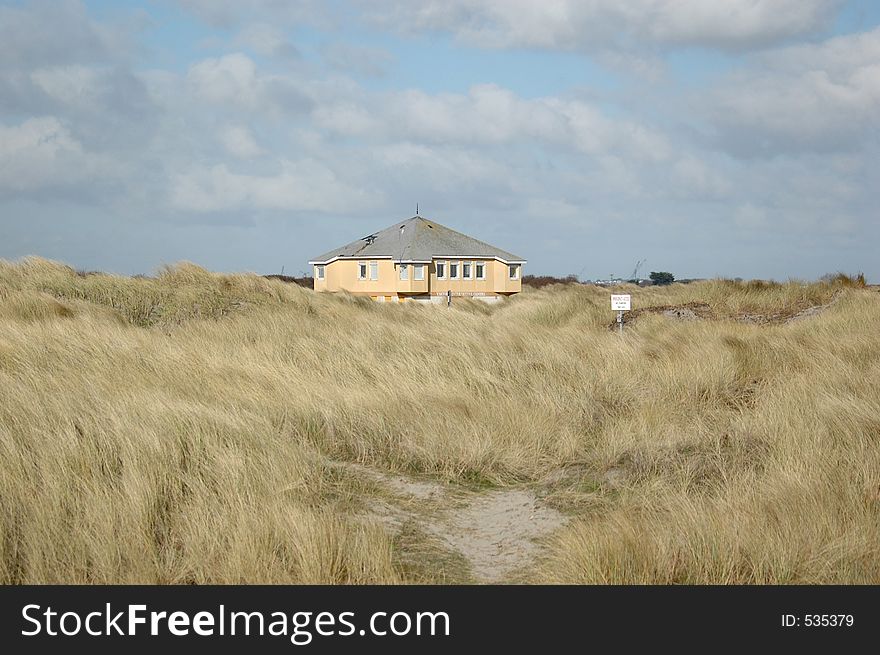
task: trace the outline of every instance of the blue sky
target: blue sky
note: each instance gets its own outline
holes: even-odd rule
[[[412,215],[417,201],[423,215],[526,257],[531,272],[592,278],[628,274],[641,258],[647,270],[668,270],[680,277],[815,278],[830,271],[860,271],[880,281],[877,115],[880,108],[880,3],[827,0],[608,1],[454,0],[303,1],[161,0],[138,2],[0,1],[0,258],[41,255],[85,269],[147,274],[164,263],[188,259],[214,270],[299,273],[312,256]]]

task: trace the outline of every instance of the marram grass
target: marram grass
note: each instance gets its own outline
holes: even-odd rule
[[[7,583],[412,583],[394,541],[378,523],[363,519],[378,492],[332,463],[353,462],[396,473],[426,475],[452,484],[533,487],[571,517],[543,546],[543,555],[524,576],[536,583],[879,583],[880,562],[880,293],[840,282],[763,284],[716,281],[631,290],[635,308],[704,303],[711,319],[683,321],[647,311],[616,335],[606,290],[576,285],[529,291],[493,307],[462,301],[450,308],[376,304],[346,295],[326,295],[252,275],[216,275],[189,264],[167,267],[155,279],[82,274],[54,262],[30,258],[18,263],[0,262],[0,581]],[[783,320],[809,307],[829,305],[822,312],[794,323]],[[765,323],[735,320],[746,315],[774,316]]]

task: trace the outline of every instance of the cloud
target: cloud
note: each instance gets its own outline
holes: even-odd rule
[[[375,191],[355,188],[340,180],[333,170],[317,161],[308,159],[299,161],[281,160],[278,174],[267,175],[233,172],[224,164],[193,168],[176,176],[172,184],[171,201],[175,208],[186,211],[201,212],[224,212],[246,210],[276,210],[332,212],[346,211],[354,207],[371,207],[381,201],[381,194]]]
[[[251,132],[247,127],[241,126],[230,126],[220,132],[220,139],[223,145],[229,153],[241,159],[249,159],[257,157],[267,152],[257,144]]]
[[[299,59],[301,55],[298,49],[286,36],[283,30],[279,26],[262,23],[255,23],[247,26],[233,39],[236,45],[246,47],[263,56],[291,60]]]
[[[28,67],[78,63],[92,63],[106,60],[109,56],[120,57],[127,53],[126,32],[118,27],[100,23],[90,18],[84,5],[77,0],[61,0],[57,1],[39,0],[25,3],[22,7],[0,6],[0,70]]]
[[[142,81],[134,74],[123,69],[78,65],[38,68],[30,73],[29,79],[34,88],[43,94],[43,106],[58,114],[64,115],[79,138],[85,141],[90,148],[101,149],[108,147],[140,147],[151,137],[156,125],[156,107]]]
[[[281,115],[306,111],[312,107],[312,100],[303,92],[294,79],[281,75],[260,72],[255,62],[243,53],[233,53],[221,57],[204,59],[192,65],[187,74],[187,81],[195,96],[208,103],[221,107],[234,107],[247,112],[265,112]]]
[[[84,151],[81,144],[74,139],[67,128],[55,117],[48,116],[29,119],[17,125],[7,126],[0,125],[0,191],[19,193],[54,188],[61,188],[80,181],[87,177],[94,164]]]
[[[726,196],[734,189],[727,177],[714,169],[703,160],[692,154],[681,155],[670,170],[676,193],[681,197],[699,198],[704,197],[713,198]]]
[[[494,157],[487,157],[466,149],[450,147],[436,147],[405,142],[383,146],[376,154],[375,159],[388,173],[394,173],[398,180],[411,185],[419,180],[429,181],[427,185],[436,192],[451,192],[460,191],[466,186],[471,188],[504,187],[510,192],[508,182],[512,178],[509,163],[498,162]]]
[[[227,28],[238,25],[245,21],[259,20],[271,24],[289,25],[302,23],[325,24],[333,20],[333,13],[325,0],[298,0],[294,2],[287,0],[250,0],[246,3],[239,0],[177,0],[179,5],[213,26]]]
[[[670,157],[671,147],[664,135],[648,126],[620,118],[611,119],[595,106],[578,100],[565,100],[555,97],[527,99],[495,84],[479,84],[471,87],[467,94],[440,93],[431,94],[415,89],[329,103],[314,110],[316,122],[326,129],[373,139],[396,139],[440,144],[501,145],[528,142],[595,155],[612,151],[645,160],[660,161]]]
[[[448,32],[471,45],[496,48],[535,48],[555,50],[593,52],[611,49],[632,50],[648,47],[698,46],[735,51],[761,47],[814,32],[828,25],[840,3],[836,0],[729,0],[714,2],[702,0],[631,0],[627,2],[616,0],[549,0],[537,3],[532,0],[388,0],[380,5],[369,3],[369,14],[373,21],[387,28],[411,32]]]
[[[865,33],[836,37],[817,44],[795,46],[766,53],[749,61],[748,66],[731,73],[713,92],[707,111],[723,146],[736,154],[746,156],[772,156],[782,153],[811,151],[827,152],[857,149],[877,135],[877,117],[880,112],[880,28]]]
[[[322,53],[325,60],[333,69],[364,77],[380,77],[384,75],[388,66],[393,60],[392,54],[383,48],[360,46],[339,42],[326,45],[322,49]]]

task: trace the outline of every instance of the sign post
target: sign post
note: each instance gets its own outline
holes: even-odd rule
[[[611,309],[618,311],[617,320],[620,335],[622,334],[623,328],[623,311],[630,311],[631,307],[631,295],[627,294],[611,294]]]

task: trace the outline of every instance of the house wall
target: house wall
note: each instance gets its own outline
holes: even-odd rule
[[[523,273],[523,267],[519,264],[517,279],[513,280],[509,280],[509,265],[496,261],[496,265],[493,270],[494,276],[494,285],[497,292],[505,294],[517,293],[521,291],[521,281]]]
[[[346,290],[357,295],[384,296],[398,296],[396,294],[445,295],[450,289],[454,295],[493,296],[497,294],[505,295],[521,291],[522,266],[517,280],[508,280],[508,265],[493,259],[436,259],[427,267],[425,281],[415,281],[411,263],[408,281],[400,281],[394,261],[389,259],[373,260],[337,260],[325,266],[325,279],[319,280],[313,266],[314,286],[315,291],[335,291]],[[378,261],[378,280],[358,280],[358,266],[360,261]],[[447,262],[446,279],[437,279],[436,264],[439,260]],[[449,279],[449,262],[459,262],[459,279]],[[475,261],[486,265],[485,280],[476,279]],[[464,262],[472,262],[472,279],[462,279]]]
[[[325,278],[322,283],[317,277],[313,269],[313,274],[315,278],[314,287],[315,291],[335,291],[346,290],[356,295],[371,295],[396,293],[396,272],[393,261],[389,259],[380,259],[378,260],[337,260],[325,266]],[[365,261],[368,265],[367,275],[369,279],[369,262],[374,261],[378,262],[378,280],[358,280],[358,268],[360,261]]]

